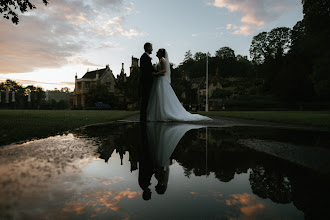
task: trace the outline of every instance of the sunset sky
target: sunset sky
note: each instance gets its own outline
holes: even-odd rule
[[[31,12],[20,15],[20,21],[18,25],[14,25],[8,20],[0,17],[0,82],[10,78],[24,85],[34,85],[49,89],[68,87],[73,90],[75,73],[80,78],[86,73],[87,69],[92,70],[103,68],[108,64],[115,76],[120,73],[122,62],[125,66],[125,71],[128,75],[132,56],[139,58],[143,52],[143,44],[148,41],[154,44],[153,63],[157,61],[155,54],[156,50],[160,48],[167,49],[170,61],[176,65],[183,61],[185,52],[189,50],[194,54],[198,52],[210,52],[214,57],[215,51],[225,46],[231,47],[236,54],[249,55],[249,49],[253,36],[263,31],[269,31],[276,27],[292,27],[303,18],[301,0],[156,0],[50,0],[48,6],[44,6],[41,0],[31,0],[38,7]]]

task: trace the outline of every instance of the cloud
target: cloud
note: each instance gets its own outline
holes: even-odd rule
[[[88,31],[91,33],[96,33],[101,36],[111,37],[120,36],[124,36],[130,38],[137,36],[142,36],[143,34],[139,31],[136,29],[130,28],[132,29],[125,29],[121,23],[125,23],[125,18],[122,16],[117,16],[108,20],[104,19],[103,20],[99,22],[95,22],[93,27],[91,27]]]
[[[247,36],[252,34],[256,31],[255,30],[251,25],[244,25],[238,26],[231,24],[227,24],[227,25],[226,29],[229,30],[234,30],[233,33],[234,34],[239,35],[243,35]]]
[[[109,38],[104,38],[104,36],[115,37],[121,36],[130,38],[142,35],[137,29],[125,27],[125,17],[130,14],[134,5],[130,3],[126,5],[123,0],[98,0],[88,1],[66,0],[59,0],[57,1],[51,1],[48,6],[36,2],[37,9],[24,14],[20,15],[20,22],[17,26],[5,19],[0,19],[0,27],[1,31],[0,40],[0,73],[20,73],[31,72],[41,68],[58,68],[72,63],[86,65],[99,66],[90,62],[83,57],[89,50],[99,48],[105,45],[112,46],[117,46],[109,41]]]
[[[74,58],[73,56],[71,60],[70,58],[70,63],[73,64],[82,65],[89,66],[100,67],[103,65],[99,65],[91,62],[87,59],[83,57],[79,56],[75,56]]]
[[[68,201],[62,209],[62,214],[67,213],[71,213],[73,212],[77,214],[81,214],[90,210],[95,211],[91,213],[105,214],[111,210],[117,212],[121,208],[120,204],[121,200],[126,199],[133,199],[142,193],[132,191],[129,188],[124,191],[116,192],[111,190],[107,191],[98,192],[91,194],[86,194],[74,201]]]
[[[270,0],[214,0],[212,5],[216,7],[228,9],[231,12],[237,12],[241,14],[241,21],[243,25],[237,27],[233,33],[243,35],[249,35],[253,34],[256,28],[263,26],[277,18],[285,11],[289,11],[302,5],[301,4],[300,0],[280,0],[276,1]],[[227,25],[227,29],[230,29]]]
[[[256,196],[251,194],[245,193],[241,194],[237,194],[229,195],[233,198],[228,199],[225,201],[228,206],[236,206],[240,208],[240,212],[244,215],[239,217],[242,218],[245,216],[252,217],[254,218],[256,214],[266,207],[263,203],[257,201]]]
[[[16,79],[13,80],[16,82],[24,86],[32,85],[37,86],[42,86],[47,88],[49,86],[55,86],[59,88],[66,87],[73,87],[75,83],[73,82],[44,82],[32,80]],[[0,75],[0,82],[4,81],[8,78],[2,77]]]

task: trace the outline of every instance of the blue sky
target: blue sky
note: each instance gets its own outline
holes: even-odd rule
[[[122,62],[125,66],[125,71],[128,75],[132,56],[139,58],[143,52],[143,44],[148,41],[154,45],[153,62],[157,61],[155,53],[158,48],[166,48],[169,54],[170,61],[176,65],[182,62],[186,51],[190,50],[193,54],[197,52],[209,52],[214,55],[215,51],[225,46],[231,47],[237,54],[248,55],[252,37],[263,31],[269,31],[274,28],[283,26],[292,28],[297,22],[303,18],[301,0],[168,0],[164,1],[154,0],[51,0],[48,6],[41,5],[41,0],[31,0],[36,4],[37,10],[21,15],[19,25],[14,25],[6,19],[0,18],[0,82],[9,78],[15,80],[24,85],[34,85],[49,89],[68,87],[73,88],[75,73],[80,78],[86,73],[87,69],[92,70],[102,68],[109,64],[115,76],[120,73]]]

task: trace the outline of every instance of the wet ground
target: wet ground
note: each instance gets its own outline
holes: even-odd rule
[[[15,145],[0,146],[0,219],[229,219],[329,219],[330,215],[327,210],[330,204],[328,200],[330,193],[330,131],[315,128],[224,118],[217,118],[213,122],[187,123],[139,123],[134,116],[126,120],[104,125],[96,125],[78,129],[65,134]]]

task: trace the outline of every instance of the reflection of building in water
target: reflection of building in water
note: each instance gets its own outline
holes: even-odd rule
[[[107,163],[114,152],[115,153],[119,154],[121,160],[121,164],[124,164],[123,158],[127,151],[129,154],[129,160],[131,168],[131,172],[137,169],[138,158],[137,151],[137,146],[135,141],[139,137],[139,132],[136,126],[132,123],[125,126],[121,126],[117,124],[110,124],[106,126],[89,126],[80,130],[75,131],[78,136],[86,135],[90,138],[95,139],[98,146],[97,153],[99,153],[99,158],[103,159]]]
[[[110,144],[112,145],[103,145],[98,149],[98,153],[100,153],[100,158],[105,160],[105,162],[108,162],[113,153],[119,154],[121,161],[121,165],[123,165],[123,158],[124,156],[128,151],[129,155],[129,160],[131,169],[130,170],[131,172],[135,170],[137,170],[137,161],[138,163],[137,157],[134,153],[137,151],[131,148],[132,147],[118,145],[114,144]]]
[[[122,145],[118,144],[116,140],[117,140],[118,136],[113,135],[109,135],[109,140],[98,147],[98,153],[100,154],[100,158],[105,160],[105,162],[108,162],[113,153],[119,154],[121,161],[121,165],[123,165],[123,158],[127,151],[129,154],[129,160],[131,167],[131,172],[135,170],[137,170],[137,164],[138,160],[136,154],[135,156],[136,150],[132,148],[136,147],[133,145]]]

